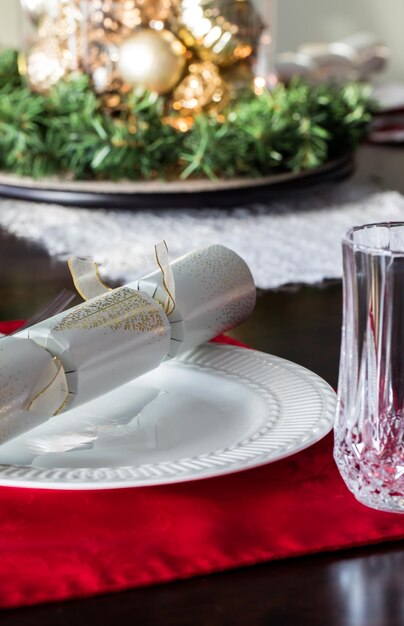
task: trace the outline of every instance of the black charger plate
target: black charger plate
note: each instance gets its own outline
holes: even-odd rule
[[[295,195],[297,191],[320,186],[345,179],[352,174],[354,167],[353,155],[349,155],[314,169],[298,173],[287,173],[254,179],[246,178],[212,181],[203,179],[197,180],[164,182],[154,181],[141,182],[71,181],[61,179],[35,180],[0,172],[0,196],[37,202],[54,203],[63,205],[89,208],[128,209],[195,208],[218,207],[228,207],[254,203],[267,203],[292,194]]]

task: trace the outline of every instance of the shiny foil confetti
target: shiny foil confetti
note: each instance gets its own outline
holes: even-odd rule
[[[220,110],[228,102],[228,88],[225,82],[222,78],[217,67],[213,63],[205,62],[203,63],[191,63],[188,69],[188,73],[175,89],[173,96],[173,108],[184,115],[188,115],[198,113],[205,109],[211,109]]]

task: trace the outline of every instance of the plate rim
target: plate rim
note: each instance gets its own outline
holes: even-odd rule
[[[0,172],[0,196],[8,199],[55,204],[76,208],[85,208],[89,210],[103,210],[107,209],[135,211],[191,209],[203,210],[213,202],[215,207],[224,209],[242,205],[260,202],[266,204],[302,190],[320,188],[326,184],[340,182],[352,174],[355,168],[354,153],[349,153],[338,158],[330,160],[321,166],[300,172],[286,172],[253,178],[247,177],[214,180],[200,179],[190,179],[186,181],[146,181],[132,182],[84,181],[87,186],[84,190],[82,181],[62,182],[57,183],[49,180],[34,181],[29,178],[20,179],[9,173]]]
[[[205,192],[215,192],[223,190],[237,190],[241,188],[264,186],[309,178],[321,174],[326,173],[335,168],[351,162],[353,157],[352,153],[348,153],[342,156],[328,160],[324,163],[313,168],[296,172],[292,171],[287,171],[255,177],[241,176],[225,179],[192,178],[184,180],[173,180],[163,181],[155,180],[133,181],[124,179],[116,181],[100,180],[72,180],[62,177],[48,177],[38,180],[28,176],[20,176],[0,169],[0,184],[4,186],[17,187],[29,190],[39,190],[56,192],[101,193],[111,193],[123,196],[142,193],[153,194],[165,194]]]
[[[97,476],[83,480],[79,475],[85,473],[95,474],[106,471],[129,473],[137,468],[149,468],[155,465],[164,466],[192,460],[192,456],[154,464],[128,465],[109,468],[48,468],[44,469],[18,465],[0,464],[0,487],[7,486],[11,487],[71,491],[93,491],[126,488],[161,486],[218,477],[263,466],[291,456],[317,443],[331,431],[336,407],[336,394],[332,387],[321,377],[303,366],[278,356],[252,349],[232,345],[216,343],[207,343],[183,355],[175,360],[202,370],[218,371],[216,367],[188,361],[207,350],[213,354],[227,353],[247,355],[270,365],[278,364],[287,372],[292,370],[303,375],[305,383],[311,383],[321,395],[323,402],[322,414],[316,430],[311,429],[308,436],[302,437],[299,444],[293,444],[277,454],[272,459],[269,451],[262,453],[243,462],[239,460],[224,467],[209,467],[193,474],[179,474],[159,476],[140,479],[130,475],[100,480]],[[221,371],[228,378],[238,381],[244,381],[242,376]],[[222,448],[196,457],[201,458],[209,454],[216,455],[222,453]],[[70,477],[60,478],[68,473]]]

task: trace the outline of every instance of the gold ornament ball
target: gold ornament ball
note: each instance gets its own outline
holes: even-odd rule
[[[221,77],[219,70],[213,63],[207,62],[199,62],[190,64],[187,74],[177,86],[174,91],[173,96],[173,106],[174,110],[179,112],[183,115],[195,114],[205,110],[214,110],[218,112],[224,107],[228,100],[228,87]]]
[[[172,33],[166,30],[155,30],[146,28],[141,29],[119,46],[119,59],[117,63],[117,68],[123,80],[133,85],[139,85],[162,94],[169,92],[179,81],[185,66],[186,58],[186,48]]]

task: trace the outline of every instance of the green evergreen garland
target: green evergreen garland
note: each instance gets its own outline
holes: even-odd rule
[[[127,121],[127,113],[111,114],[103,109],[101,99],[95,95],[85,75],[58,84],[49,95],[31,93],[18,73],[17,52],[10,50],[0,51],[0,169],[20,175],[29,175],[37,179],[56,174],[76,179],[141,180],[153,179],[168,180],[191,177],[229,178],[240,176],[261,176],[288,171],[296,172],[315,167],[353,151],[366,134],[374,106],[367,86],[351,84],[342,87],[323,85],[313,87],[299,81],[287,87],[280,85],[272,92],[259,96],[249,93],[242,96],[223,113],[224,121],[207,113],[198,115],[191,130],[185,133],[176,130],[162,120],[167,115],[165,99],[153,93],[135,90],[125,98],[126,109],[136,121],[136,130]]]

